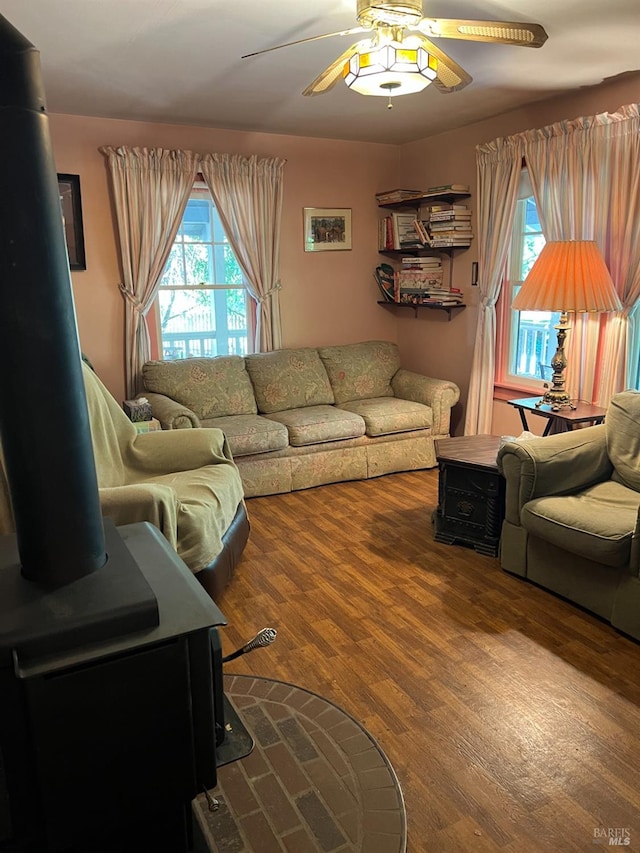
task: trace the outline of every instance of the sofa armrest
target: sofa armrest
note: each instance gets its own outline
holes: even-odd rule
[[[153,416],[160,421],[163,430],[190,428],[197,428],[201,426],[200,420],[192,410],[185,406],[162,394],[144,391],[143,394],[148,400],[151,405]]]
[[[399,398],[424,404],[431,408],[433,416],[432,433],[438,436],[445,436],[449,435],[451,410],[460,397],[460,390],[456,384],[450,381],[431,378],[405,369],[399,369],[393,377],[391,383],[394,395]]]
[[[613,468],[607,453],[605,426],[604,424],[521,442],[508,442],[499,449],[497,456],[497,464],[506,481],[506,495],[505,518],[513,524],[520,525],[520,509],[529,501],[537,497],[573,493],[596,483],[610,478]]]

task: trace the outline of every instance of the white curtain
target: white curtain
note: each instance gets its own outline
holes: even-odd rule
[[[478,255],[478,282],[480,303],[465,420],[465,435],[490,433],[492,421],[496,339],[496,317],[495,306],[502,284],[505,265],[515,214],[522,161],[522,141],[516,137],[492,141],[476,148],[478,175],[478,211],[477,215]]]
[[[568,356],[567,387],[571,395],[606,407],[613,394],[633,384],[637,378],[637,365],[627,363],[626,353],[635,336],[638,312],[633,311],[640,297],[640,119],[639,106],[635,104],[620,108],[615,114],[604,114],[567,121],[521,134],[543,232],[547,240],[595,240],[603,254],[624,309],[622,313],[606,315],[580,315],[574,318],[567,342]]]
[[[239,155],[207,154],[201,158],[200,169],[212,195],[228,238],[244,275],[247,289],[256,304],[256,327],[254,349],[258,352],[270,351],[282,347],[282,338],[279,299],[279,258],[283,188],[283,171],[286,160],[275,158],[244,157]]]
[[[150,342],[146,316],[156,296],[158,284],[174,241],[197,173],[198,156],[188,151],[118,147],[104,147],[99,150],[106,156],[110,175],[119,239],[123,280],[119,286],[125,301],[125,376],[127,397],[133,397],[141,387],[140,378],[141,367],[150,357]]]

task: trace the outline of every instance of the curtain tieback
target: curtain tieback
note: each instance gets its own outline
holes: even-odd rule
[[[267,298],[271,298],[272,294],[276,292],[282,288],[282,283],[278,280],[272,288],[271,288],[258,298],[258,303],[261,304],[265,302]]]
[[[134,311],[138,314],[142,312],[142,303],[131,291],[127,289],[126,285],[120,282],[119,287],[122,294],[132,307]]]

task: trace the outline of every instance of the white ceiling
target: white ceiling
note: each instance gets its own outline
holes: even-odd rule
[[[241,55],[306,37],[355,27],[356,0],[326,0],[316,3],[305,0],[1,0],[0,13],[39,49],[49,112],[53,112],[399,144],[458,127],[530,102],[640,69],[640,0],[425,0],[425,14],[435,17],[528,21],[543,24],[550,38],[540,49],[442,39],[436,42],[474,78],[465,90],[445,95],[430,87],[418,94],[396,98],[393,110],[386,110],[386,99],[359,95],[340,82],[323,96],[303,97],[300,92],[359,36],[337,37],[292,47],[242,61]]]

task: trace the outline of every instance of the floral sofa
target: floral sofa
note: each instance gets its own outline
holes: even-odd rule
[[[434,440],[449,435],[451,409],[459,398],[459,389],[454,383],[421,375],[401,368],[398,349],[393,342],[372,341],[340,346],[288,349],[251,355],[147,362],[143,368],[144,392],[164,430],[214,426],[224,431],[248,497],[288,492],[334,482],[374,477],[393,472],[435,467]]]

